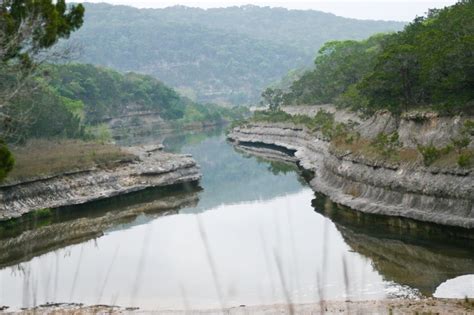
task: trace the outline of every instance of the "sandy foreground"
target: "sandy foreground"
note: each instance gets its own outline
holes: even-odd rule
[[[438,299],[428,298],[418,300],[394,299],[375,301],[363,301],[351,302],[329,301],[318,304],[300,304],[291,306],[285,305],[241,306],[224,309],[196,310],[169,310],[149,311],[137,309],[114,307],[102,305],[92,306],[85,306],[78,304],[65,304],[42,306],[32,309],[15,312],[10,312],[4,309],[4,314],[166,314],[164,315],[192,314],[292,314],[405,314],[474,314],[474,300],[446,299]]]

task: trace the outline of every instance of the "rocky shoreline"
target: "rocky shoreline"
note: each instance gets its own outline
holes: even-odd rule
[[[335,202],[366,213],[402,217],[427,222],[470,229],[474,229],[474,176],[472,169],[446,168],[398,165],[366,159],[347,152],[337,152],[331,149],[330,143],[321,133],[312,131],[302,126],[285,123],[256,122],[247,124],[234,128],[228,135],[228,139],[248,151],[257,151],[261,154],[273,148],[280,154],[286,150],[295,157],[301,167],[314,173],[314,177],[310,182],[310,186],[316,191],[328,196]],[[420,142],[443,144],[453,135],[460,124],[459,118],[448,119],[435,117],[429,117],[421,121],[417,118],[407,117],[398,122],[384,112],[375,117],[360,123],[359,131],[366,137],[372,137],[382,131],[389,132],[397,131],[405,145],[410,146]],[[354,117],[349,113],[335,112],[336,121],[346,122]]]
[[[163,152],[161,146],[143,146],[127,148],[126,150],[137,157],[135,159],[110,168],[94,168],[41,178],[36,178],[29,181],[10,183],[0,186],[0,221],[16,218],[33,211],[82,204],[142,190],[152,187],[162,187],[185,183],[198,182],[201,177],[200,168],[191,156],[174,154]]]

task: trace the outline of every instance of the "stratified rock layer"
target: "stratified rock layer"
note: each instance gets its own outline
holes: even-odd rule
[[[201,177],[200,168],[190,155],[180,155],[163,152],[153,145],[152,147],[136,147],[128,149],[137,156],[137,160],[108,169],[91,169],[55,176],[38,179],[32,181],[0,186],[0,221],[15,218],[35,210],[81,204],[92,201],[111,197],[145,189],[151,187],[159,187],[198,181]]]
[[[466,228],[474,228],[474,177],[471,169],[458,170],[454,169],[444,170],[421,167],[404,168],[403,166],[378,164],[348,154],[338,155],[331,153],[329,149],[330,145],[322,136],[303,127],[290,124],[259,122],[234,128],[227,137],[239,146],[253,146],[263,144],[267,151],[269,145],[294,151],[301,167],[314,173],[314,177],[309,184],[313,189],[330,197],[333,201],[363,212],[404,217],[427,222]],[[421,126],[412,122],[398,122],[394,128],[390,117],[383,112],[378,119],[360,124],[367,134],[378,134],[370,128],[380,129],[382,125],[386,128],[391,128],[406,137],[422,130],[426,134],[430,134],[429,121],[424,121]],[[443,126],[450,125],[443,119]],[[347,118],[345,114],[341,121]],[[439,139],[443,135],[436,135]]]

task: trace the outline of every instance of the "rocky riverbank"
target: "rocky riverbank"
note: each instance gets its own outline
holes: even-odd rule
[[[190,155],[180,155],[163,152],[161,146],[144,146],[125,149],[136,158],[110,167],[97,167],[51,176],[47,176],[19,182],[9,182],[0,187],[0,221],[16,218],[33,211],[37,210],[82,204],[93,201],[130,193],[152,187],[161,187],[184,183],[197,182],[201,177],[200,168]]]
[[[335,202],[363,212],[408,218],[428,222],[471,229],[474,228],[474,175],[472,166],[462,168],[454,165],[422,165],[419,161],[421,157],[415,156],[412,161],[394,161],[389,157],[382,159],[374,159],[342,146],[342,148],[335,145],[320,131],[311,130],[305,126],[288,123],[274,123],[261,121],[247,123],[233,129],[227,137],[238,146],[261,153],[273,147],[280,154],[286,150],[287,154],[294,155],[301,167],[314,173],[314,177],[309,184],[313,189],[328,196]],[[455,117],[439,117],[433,114],[417,115],[407,114],[398,119],[387,112],[381,112],[369,119],[363,120],[350,113],[332,110],[336,123],[356,124],[355,130],[360,138],[359,143],[367,143],[374,140],[380,134],[390,135],[396,133],[404,154],[416,154],[417,145],[432,145],[440,148],[446,146],[461,133],[463,123],[467,118]],[[293,115],[298,114],[316,115],[318,111],[313,106],[310,113],[305,113],[306,108],[286,110]],[[328,105],[319,109],[328,111]],[[474,145],[472,140],[468,146]]]

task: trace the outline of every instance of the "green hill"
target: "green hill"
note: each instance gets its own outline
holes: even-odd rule
[[[347,107],[370,114],[380,109],[388,109],[394,113],[415,109],[426,109],[440,111],[448,114],[463,113],[472,115],[474,111],[474,0],[464,0],[443,9],[430,10],[426,17],[419,17],[405,27],[403,31],[391,34],[379,34],[362,41],[332,41],[325,44],[317,56],[314,69],[305,73],[292,83],[290,87],[283,86],[287,93],[281,97],[284,104],[319,104],[334,103],[341,107]]]
[[[151,114],[170,124],[178,125],[197,124],[201,123],[212,124],[235,119],[241,119],[245,108],[226,108],[212,104],[199,104],[181,96],[175,91],[151,76],[133,73],[123,74],[113,70],[86,64],[69,64],[65,65],[43,65],[37,76],[30,81],[31,93],[21,93],[11,101],[13,105],[8,107],[6,113],[13,118],[9,126],[10,131],[7,141],[20,141],[32,138],[48,138],[52,137],[85,138],[94,137],[96,133],[95,129],[114,118],[128,117],[141,126],[140,117],[146,114]]]
[[[84,26],[72,36],[70,41],[80,45],[82,52],[80,61],[110,67],[120,71],[132,71],[152,75],[193,99],[202,102],[213,102],[225,104],[242,104],[255,102],[263,88],[277,80],[291,69],[310,65],[317,50],[327,40],[364,38],[374,33],[398,30],[405,24],[399,22],[365,21],[344,18],[316,11],[303,11],[275,8],[248,6],[206,10],[179,6],[163,9],[136,9],[131,7],[102,4],[86,4],[86,13]]]

